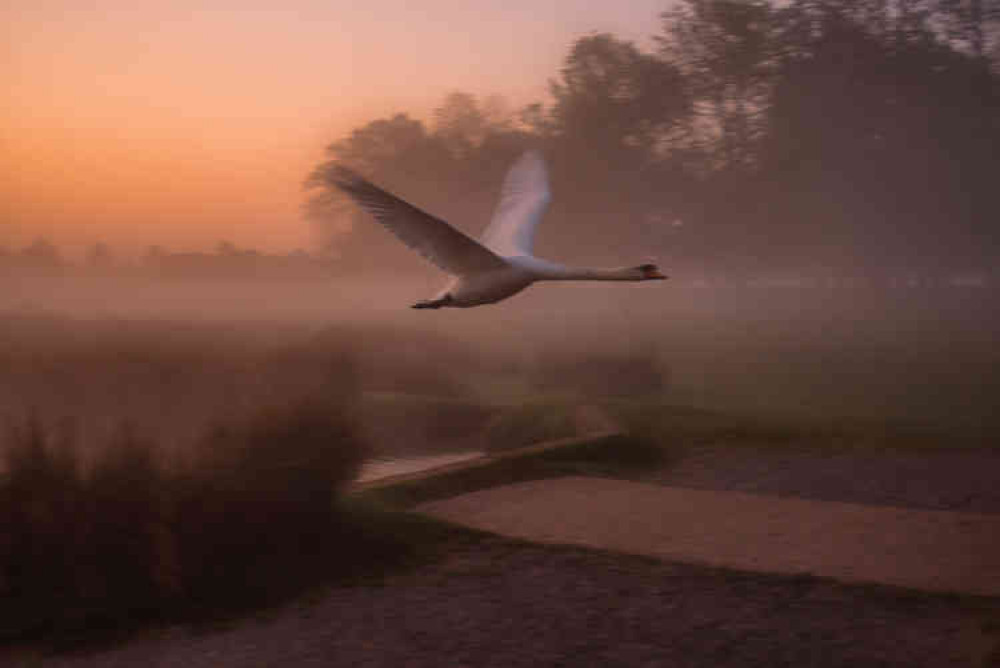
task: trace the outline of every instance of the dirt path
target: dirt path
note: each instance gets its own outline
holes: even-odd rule
[[[1000,515],[909,509],[715,491],[676,488],[607,479],[573,477],[503,486],[426,504],[418,510],[446,520],[531,541],[574,544],[662,558],[760,572],[809,574],[855,582],[880,583],[924,590],[1000,596]]]
[[[732,491],[881,506],[1000,514],[1000,450],[966,451],[905,451],[853,449],[825,450],[805,447],[765,448],[717,444],[690,448],[668,466],[644,476],[643,480],[675,487]]]
[[[900,589],[846,584],[830,579],[719,570],[710,567],[565,546],[523,544],[496,536],[454,545],[443,560],[387,576],[383,582],[328,588],[295,603],[208,631],[183,627],[153,630],[119,646],[92,653],[52,656],[29,650],[0,653],[0,665],[81,668],[115,667],[390,666],[675,666],[730,668],[773,666],[935,668],[1000,666],[1000,598],[970,599]],[[600,480],[552,481],[484,492],[428,507],[443,511],[449,503],[464,504],[463,514],[496,521],[585,531],[587,523],[620,537],[687,535],[691,545],[715,535],[721,541],[712,550],[726,549],[747,560],[763,553],[751,541],[773,547],[780,539],[813,558],[852,554],[856,569],[875,563],[922,566],[916,556],[950,554],[958,563],[937,566],[939,574],[990,573],[999,561],[985,531],[1000,515],[927,511],[928,506],[968,509],[968,491],[978,507],[992,513],[997,459],[904,457],[875,466],[870,458],[838,453],[833,469],[826,454],[756,455],[743,450],[739,458],[726,451],[705,451],[651,477],[661,484],[701,485],[702,491]],[[792,508],[833,510],[830,524],[781,524]],[[903,500],[910,510],[802,499],[811,494],[841,501]],[[913,524],[929,518],[934,533],[912,536]],[[845,544],[832,539],[849,526],[854,534]],[[687,505],[663,503],[666,494],[687,500]],[[891,521],[893,534],[876,531],[883,520]],[[658,507],[635,495],[637,490],[660,502]],[[713,525],[704,519],[712,514],[725,516]],[[727,495],[725,487],[755,492]],[[558,491],[567,482],[578,489]]]
[[[0,665],[64,668],[255,668],[261,666],[355,666],[363,668],[469,666],[506,668],[548,666],[668,666],[675,668],[811,667],[816,668],[987,668],[1000,663],[993,615],[946,596],[916,594],[899,590],[844,585],[828,580],[723,572],[713,569],[569,547],[541,546],[490,538],[451,551],[445,560],[369,585],[331,588],[314,598],[206,633],[180,627],[152,632],[120,647],[98,653],[63,656],[0,656]]]

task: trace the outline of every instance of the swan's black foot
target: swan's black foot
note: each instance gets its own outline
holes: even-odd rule
[[[411,308],[418,309],[437,309],[442,307],[451,303],[452,299],[451,295],[447,295],[435,300],[425,300],[412,305]]]

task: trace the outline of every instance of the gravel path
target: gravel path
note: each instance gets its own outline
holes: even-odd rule
[[[444,520],[530,541],[579,545],[674,560],[759,572],[808,574],[857,582],[887,584],[925,590],[1000,597],[1000,515],[896,508],[712,490],[695,490],[600,478],[570,477],[494,487],[421,505],[418,510]]]
[[[1000,666],[1000,600],[913,593],[881,587],[848,585],[814,578],[748,574],[569,547],[530,545],[493,537],[475,545],[457,545],[446,560],[387,578],[381,585],[330,588],[304,601],[212,631],[194,631],[181,627],[150,632],[117,649],[89,655],[43,657],[0,653],[0,665],[88,667],[109,666],[429,666],[814,666],[891,667]],[[1000,513],[997,457],[988,453],[794,453],[717,447],[697,451],[649,479],[669,485],[902,507]]]
[[[451,553],[446,561],[386,581],[385,585],[332,588],[316,601],[288,607],[263,619],[247,620],[229,629],[200,635],[180,628],[153,634],[114,651],[88,656],[54,657],[30,665],[78,667],[325,666],[667,666],[686,667],[787,666],[918,667],[983,666],[992,641],[986,624],[989,612],[950,598],[851,586],[810,578],[762,577],[565,547],[540,547],[493,539]]]
[[[983,513],[1000,513],[1000,450],[951,452],[945,451],[921,452],[843,450],[759,449],[729,446],[691,448],[671,466],[643,479],[676,487],[747,492],[751,493],[876,505]]]

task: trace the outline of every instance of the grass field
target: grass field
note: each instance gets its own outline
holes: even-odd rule
[[[714,445],[784,449],[930,450],[998,447],[998,355],[988,328],[917,309],[867,321],[829,316],[796,323],[794,309],[770,323],[747,314],[752,305],[719,321],[694,309],[669,327],[641,322],[642,337],[590,332],[571,345],[540,338],[517,346],[475,348],[427,327],[410,330],[388,325],[91,319],[43,313],[0,315],[0,418],[4,423],[0,495],[1,631],[2,638],[91,638],[135,620],[191,619],[262,605],[331,580],[375,577],[412,559],[431,558],[453,540],[473,539],[467,533],[395,513],[390,509],[504,482],[575,473],[635,477],[688,449]],[[398,456],[474,448],[505,449],[578,433],[575,411],[582,405],[599,406],[629,434],[617,441],[504,463],[484,470],[348,500],[337,497],[367,455]]]

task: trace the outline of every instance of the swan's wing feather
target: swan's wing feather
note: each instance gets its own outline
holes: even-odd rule
[[[429,214],[373,184],[349,168],[337,164],[330,173],[330,181],[408,246],[448,273],[459,275],[506,267],[505,261],[479,243],[445,222]]]
[[[508,171],[502,188],[499,202],[489,225],[483,235],[483,242],[489,249],[502,256],[531,255],[535,231],[551,199],[547,170],[544,159],[539,151],[533,150],[523,154]]]

